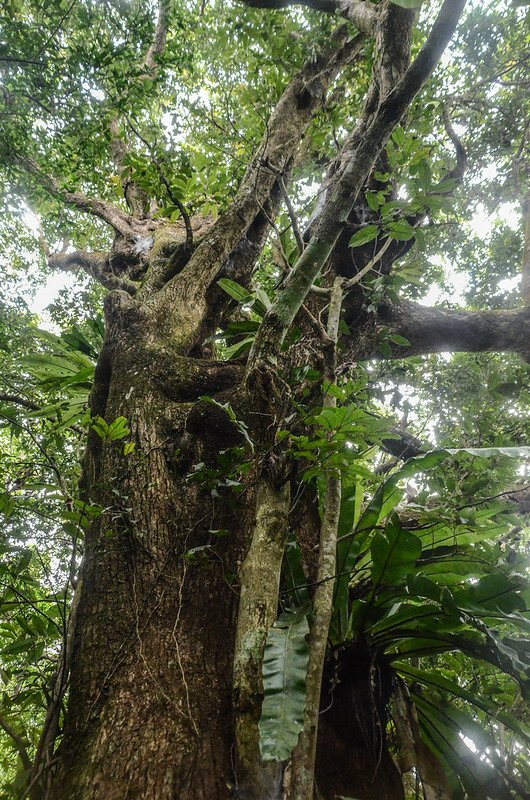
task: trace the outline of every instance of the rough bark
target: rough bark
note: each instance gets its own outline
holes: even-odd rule
[[[384,304],[379,310],[379,319],[391,332],[402,336],[409,341],[411,345],[395,346],[391,348],[391,356],[399,358],[445,351],[483,352],[492,351],[511,351],[519,353],[528,360],[530,356],[530,314],[528,308],[500,311],[468,311],[453,309],[432,308],[402,300],[399,304]]]
[[[226,443],[225,431],[217,430],[217,440],[195,434],[186,451],[186,421],[191,403],[169,400],[153,379],[152,323],[125,294],[116,293],[107,299],[107,340],[99,362],[91,404],[92,412],[111,421],[122,414],[129,420],[135,451],[125,457],[122,442],[104,442],[92,431],[85,459],[83,481],[86,499],[104,508],[87,535],[70,677],[70,699],[57,770],[49,796],[55,800],[74,797],[88,798],[228,798],[234,780],[230,753],[233,737],[231,670],[237,598],[227,576],[234,572],[242,551],[240,533],[246,522],[244,513],[220,500],[216,504],[206,489],[186,481],[186,463],[211,459]],[[193,564],[185,553],[217,541],[211,530],[227,529],[231,534],[204,552],[206,557]]]

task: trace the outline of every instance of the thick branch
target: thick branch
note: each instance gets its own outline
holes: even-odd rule
[[[398,334],[408,340],[410,344],[403,346],[391,345],[391,358],[401,358],[438,352],[457,351],[467,352],[510,351],[520,353],[526,360],[530,360],[530,308],[498,311],[468,311],[426,307],[407,301],[401,301],[399,305],[387,303],[379,307],[379,318],[391,334]],[[362,354],[366,357],[374,356],[374,352]]]
[[[261,144],[248,168],[233,202],[201,243],[184,269],[167,284],[156,299],[157,306],[164,314],[168,308],[173,314],[176,308],[186,316],[191,305],[197,308],[204,303],[205,294],[229,256],[258,217],[262,216],[272,194],[278,186],[278,176],[289,172],[300,141],[315,111],[319,107],[328,87],[339,71],[356,57],[362,46],[362,36],[350,41],[346,26],[342,26],[335,34],[330,48],[317,59],[310,59],[285,90],[270,118]]]
[[[14,404],[32,411],[36,411],[40,409],[39,405],[33,402],[21,397],[17,395],[5,393],[0,393],[0,402],[5,402]]]
[[[110,265],[109,255],[104,253],[81,251],[76,251],[72,253],[56,253],[49,256],[48,261],[49,267],[67,271],[75,271],[80,268],[108,289],[121,289],[132,295],[136,293],[137,288],[134,282],[124,275],[118,275],[112,272]]]
[[[369,35],[373,34],[377,18],[376,9],[369,0],[243,0],[244,4],[250,7],[260,8],[279,9],[294,5],[303,5],[312,9],[342,16],[354,24],[358,30]]]

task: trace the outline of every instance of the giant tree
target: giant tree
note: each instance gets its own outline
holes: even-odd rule
[[[66,598],[69,610],[35,755],[12,719],[0,719],[26,770],[20,793],[37,798],[297,798],[400,798],[404,794],[402,774],[414,777],[425,798],[519,794],[525,777],[520,745],[514,744],[511,770],[486,740],[487,758],[472,766],[461,736],[480,741],[481,715],[524,740],[523,721],[480,696],[491,681],[506,675],[513,706],[529,657],[515,631],[527,624],[512,512],[523,494],[509,456],[521,454],[522,432],[437,437],[453,450],[430,449],[382,410],[385,390],[402,399],[406,384],[443,389],[443,361],[431,369],[416,357],[442,352],[510,353],[517,380],[495,380],[511,396],[515,416],[528,344],[528,221],[523,260],[523,301],[500,309],[488,303],[487,281],[509,276],[466,227],[466,205],[524,200],[528,123],[519,111],[525,89],[522,4],[446,2],[326,0],[177,3],[9,0],[0,44],[1,138],[7,247],[22,263],[39,246],[42,269],[87,272],[94,309],[104,296],[104,339],[95,321],[60,338],[45,335],[37,361],[24,340],[24,369],[7,363],[2,405],[5,422],[54,476],[69,544]],[[441,272],[439,254],[475,264],[468,308],[431,307],[415,302]],[[66,484],[63,472],[87,434],[78,489]],[[39,227],[38,240],[8,240],[24,212]],[[12,478],[2,501],[10,520],[26,485]],[[17,584],[9,590],[33,608],[51,600]],[[447,678],[448,663],[455,673],[470,662],[474,690]],[[476,704],[468,717],[458,704],[439,715],[446,695]],[[420,498],[406,504],[401,486],[414,475]],[[481,369],[455,361],[451,369],[471,382]],[[516,241],[496,253],[502,259],[521,260]],[[437,468],[432,484],[418,475]],[[5,655],[24,651],[16,639]],[[11,470],[24,459],[13,450]],[[495,498],[508,491],[509,508]]]

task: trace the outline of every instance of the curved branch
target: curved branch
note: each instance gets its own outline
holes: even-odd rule
[[[354,24],[358,30],[369,35],[373,34],[377,18],[376,9],[369,0],[242,0],[246,6],[257,8],[279,9],[295,5],[303,5],[312,9],[342,16]]]
[[[0,715],[0,726],[8,736],[12,739],[20,758],[23,767],[28,773],[31,770],[32,762],[29,756],[27,748],[28,743],[25,741],[23,736],[19,734],[5,718]]]
[[[79,210],[97,217],[107,223],[123,236],[127,236],[136,231],[138,227],[134,218],[110,202],[99,199],[90,198],[81,192],[64,189],[58,179],[44,172],[33,159],[20,153],[10,152],[7,156],[25,172],[33,176],[44,189],[65,203],[74,206]]]
[[[402,301],[398,304],[384,303],[378,310],[380,320],[391,334],[397,334],[408,340],[409,344],[402,346],[390,344],[390,353],[384,357],[378,352],[376,357],[401,358],[439,352],[516,352],[522,355],[526,360],[530,360],[530,308],[495,311],[471,311],[426,307],[407,301]],[[374,353],[365,353],[363,357],[372,357]]]

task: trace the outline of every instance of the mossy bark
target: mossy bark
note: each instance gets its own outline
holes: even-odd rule
[[[108,305],[108,337],[98,368],[92,399],[92,410],[110,423],[120,415],[128,419],[135,450],[125,456],[124,440],[103,441],[92,430],[85,458],[83,482],[85,498],[103,509],[86,536],[82,580],[70,674],[69,702],[56,770],[48,796],[54,800],[170,799],[209,800],[230,798],[234,781],[231,753],[234,739],[231,678],[237,604],[237,594],[229,580],[242,556],[247,521],[245,510],[214,501],[208,490],[187,481],[184,462],[199,462],[209,444],[196,434],[191,442],[186,435],[186,419],[192,404],[170,400],[153,379],[153,340],[156,333],[141,314],[112,300]],[[192,564],[186,554],[192,549],[212,543],[211,556]],[[229,536],[217,540],[210,530],[228,529]],[[189,380],[183,369],[183,385]]]

